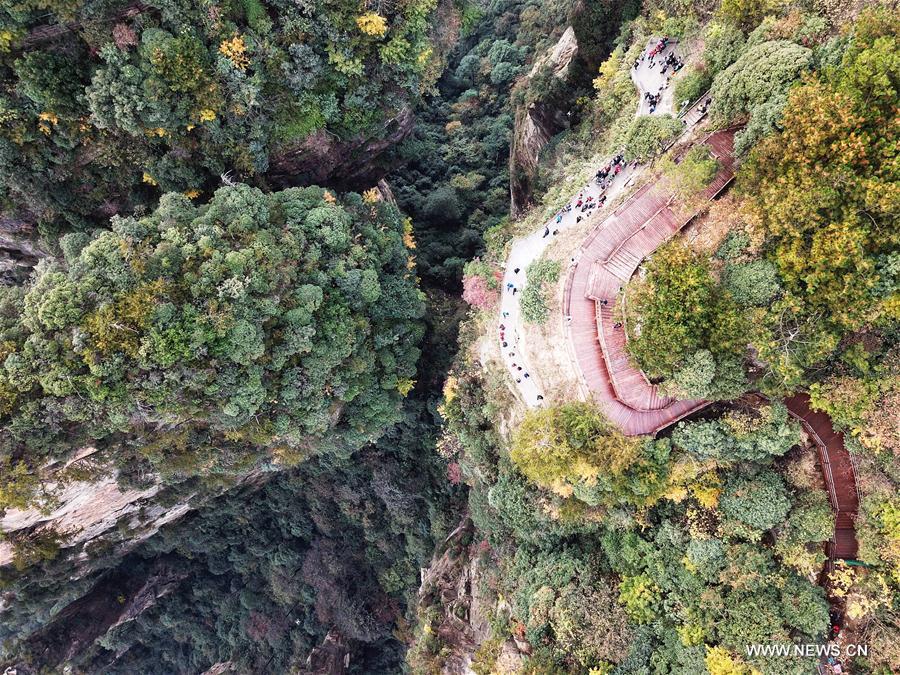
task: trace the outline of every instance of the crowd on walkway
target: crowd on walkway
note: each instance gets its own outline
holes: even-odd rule
[[[636,72],[645,61],[650,69],[656,68],[658,59],[660,76],[666,76],[655,92],[651,90],[644,91],[643,97],[649,106],[649,114],[654,114],[661,103],[663,91],[668,88],[672,76],[684,67],[685,62],[677,56],[674,48],[676,43],[666,36],[664,36],[643,52],[633,65]]]
[[[516,329],[521,311],[518,292],[525,286],[524,270],[531,262],[538,259],[549,244],[564,229],[579,223],[601,211],[605,205],[630,184],[637,162],[629,163],[624,160],[624,153],[619,151],[597,172],[592,180],[581,188],[576,196],[550,218],[543,228],[513,242],[506,262],[500,311],[501,318],[497,335],[504,363],[515,381],[519,392],[529,405],[541,405],[543,400],[538,373],[528,373],[526,353],[527,332],[520,337]],[[647,48],[635,62],[631,76],[641,94],[641,104],[636,111],[637,115],[647,114],[647,107],[650,102],[650,114],[662,114],[671,110],[670,96],[663,97],[663,92],[668,87],[669,77],[683,67],[685,63],[675,55],[676,41],[663,37],[648,44]]]

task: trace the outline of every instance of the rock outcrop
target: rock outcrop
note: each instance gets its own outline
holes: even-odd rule
[[[349,670],[350,656],[350,650],[342,636],[333,630],[328,633],[320,646],[313,648],[307,659],[304,667],[299,670],[298,675],[343,675]]]
[[[32,269],[40,260],[49,254],[40,244],[35,225],[26,219],[13,217],[7,214],[0,214],[0,283],[7,285],[13,285],[21,283],[30,275]]]
[[[526,96],[526,102],[515,110],[515,125],[510,150],[510,181],[511,213],[514,218],[518,217],[530,206],[534,181],[540,154],[551,138],[567,126],[567,114],[551,96],[549,101],[539,97],[529,102]],[[526,89],[540,76],[549,76],[564,84],[567,80],[571,64],[578,54],[578,44],[574,29],[570,26],[564,32],[555,46],[536,60],[529,74],[517,84],[517,88]]]
[[[438,639],[440,646],[440,672],[444,675],[475,675],[472,666],[475,654],[481,644],[497,636],[493,636],[489,616],[511,615],[511,606],[488,589],[488,585],[485,581],[490,575],[490,558],[475,554],[463,542],[471,538],[474,532],[473,523],[467,517],[446,539],[443,545],[433,558],[429,567],[422,570],[422,579],[418,595],[418,617],[437,614],[438,619],[431,619],[426,631]],[[530,646],[524,641],[508,640],[503,646],[492,672],[503,673],[517,672],[522,663],[522,655],[530,652]]]
[[[371,187],[384,177],[391,167],[385,159],[385,153],[408,136],[414,128],[415,118],[411,108],[406,105],[385,122],[383,135],[375,140],[361,135],[354,138],[342,139],[323,129],[318,130],[296,144],[288,145],[273,153],[266,179],[277,189],[300,185],[332,185],[340,189],[352,189],[357,190]]]
[[[33,670],[28,663],[13,662],[0,664],[1,668],[14,668],[19,675],[27,675],[34,672],[45,672],[43,668],[55,668],[91,646],[95,640],[117,626],[140,616],[161,598],[175,590],[187,574],[179,565],[174,557],[161,556],[139,572],[116,570],[99,581],[92,590],[60,611],[46,624],[28,638],[28,650],[31,655],[40,655],[41,671]]]
[[[80,574],[79,569],[84,564],[84,573],[89,572],[89,547],[102,543],[105,548],[113,547],[117,555],[124,555],[158,532],[160,528],[183,517],[204,503],[211,495],[199,497],[189,490],[173,499],[160,484],[156,483],[144,489],[124,489],[120,486],[115,472],[99,473],[94,479],[68,482],[60,486],[49,480],[44,487],[53,494],[52,509],[9,509],[0,512],[0,567],[14,563],[16,544],[47,531],[60,535],[60,555],[68,558],[73,579]],[[86,447],[64,465],[47,469],[51,475],[91,458],[95,450]],[[255,469],[240,478],[239,485],[261,485],[270,474]]]

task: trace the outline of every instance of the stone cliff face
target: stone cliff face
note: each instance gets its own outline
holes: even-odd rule
[[[138,568],[107,564],[127,555],[169,523],[173,523],[200,508],[216,495],[181,490],[177,497],[158,484],[144,489],[122,489],[113,473],[92,480],[67,483],[55,496],[54,508],[50,511],[8,509],[0,519],[0,568],[14,562],[17,543],[37,539],[42,533],[53,532],[61,535],[60,548],[53,561],[57,568],[62,564],[72,593],[58,598],[55,606],[40,609],[47,614],[34,622],[34,629],[24,637],[28,652],[44,667],[60,667],[121,624],[137,619],[166,595],[176,590],[188,573],[176,556],[161,556]],[[258,488],[274,473],[252,470],[242,477],[238,484]],[[0,592],[0,613],[15,606],[16,591]],[[0,673],[7,667],[14,667],[20,675],[34,673],[27,664],[13,661],[0,662]],[[65,466],[90,456],[94,450],[87,448]],[[30,568],[25,570],[26,580],[34,574]]]
[[[48,531],[61,535],[61,555],[69,556],[74,570],[88,559],[87,551],[90,546],[102,543],[104,547],[113,546],[119,554],[124,554],[157,532],[159,528],[186,515],[209,497],[198,498],[192,491],[182,494],[174,501],[166,495],[158,483],[143,489],[129,489],[120,487],[115,472],[100,473],[90,480],[77,480],[58,485],[52,479],[79,462],[91,461],[97,450],[85,447],[64,464],[44,468],[49,480],[44,486],[53,496],[50,508],[10,509],[0,512],[0,567],[13,563],[16,542]],[[239,484],[261,484],[267,475],[254,469],[241,478]]]
[[[46,257],[48,253],[39,242],[35,225],[22,218],[17,218],[6,215],[0,215],[0,283],[8,285],[19,284],[26,280],[32,269],[40,259]]]
[[[191,511],[190,497],[177,504],[164,506],[153,499],[159,493],[159,485],[143,490],[121,490],[114,476],[108,476],[95,481],[80,481],[69,484],[58,494],[58,506],[48,513],[35,509],[22,510],[10,509],[0,519],[0,531],[5,539],[0,542],[0,566],[11,564],[14,558],[14,541],[19,537],[32,535],[51,530],[64,536],[61,545],[65,556],[67,548],[80,550],[71,562],[76,563],[86,560],[85,547],[101,540],[118,528],[126,528],[130,535],[121,547],[130,549],[157,532],[160,527],[181,517]]]
[[[440,671],[442,675],[474,675],[473,660],[480,645],[492,637],[489,615],[510,614],[510,606],[487,588],[486,577],[490,576],[492,562],[479,555],[470,555],[466,549],[459,548],[461,542],[471,537],[474,531],[472,522],[466,518],[462,524],[446,538],[443,549],[436,553],[428,569],[423,569],[417,610],[420,618],[427,615],[436,616],[429,624],[428,630],[441,641]],[[524,655],[530,653],[531,647],[523,640],[505,640],[490,672],[502,675],[518,672],[522,667]]]
[[[90,647],[96,639],[121,624],[134,620],[157,603],[159,599],[176,589],[186,575],[175,559],[164,556],[157,559],[139,574],[117,571],[100,580],[91,591],[68,605],[54,616],[52,620],[30,636],[28,642],[30,654],[39,655],[43,667],[62,664]],[[14,661],[7,663],[0,663],[0,667],[13,668],[20,675],[47,671],[32,669],[29,664]]]
[[[356,190],[369,188],[383,178],[391,167],[383,159],[384,153],[409,135],[414,127],[415,119],[411,107],[405,106],[385,123],[385,131],[382,137],[374,140],[361,135],[355,138],[341,139],[322,128],[296,144],[286,146],[275,152],[271,159],[267,179],[278,189],[300,185],[334,185],[339,188]]]
[[[313,649],[307,659],[304,667],[298,671],[298,675],[343,675],[348,671],[350,660],[350,652],[349,648],[341,635],[335,631],[331,631],[326,636],[321,645]]]
[[[530,206],[534,181],[540,153],[554,135],[563,130],[567,124],[566,112],[553,101],[546,101],[539,99],[518,106],[515,112],[515,125],[510,150],[510,181],[511,213],[514,218],[518,217]],[[578,54],[578,44],[574,30],[570,25],[553,48],[536,60],[529,74],[517,84],[517,88],[527,89],[540,74],[547,74],[563,83],[567,81],[571,64]]]

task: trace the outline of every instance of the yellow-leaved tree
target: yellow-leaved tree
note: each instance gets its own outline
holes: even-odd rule
[[[593,506],[620,503],[648,505],[657,500],[664,491],[668,474],[669,442],[627,437],[611,425],[594,403],[572,402],[561,405],[529,411],[513,438],[510,456],[521,472],[531,481],[564,497],[574,496]]]

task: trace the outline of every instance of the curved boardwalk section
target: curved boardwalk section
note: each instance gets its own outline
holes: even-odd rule
[[[644,186],[600,224],[585,241],[567,278],[564,300],[568,334],[575,360],[587,387],[610,419],[628,435],[651,434],[706,405],[705,401],[691,400],[678,401],[663,396],[631,362],[625,348],[626,332],[612,317],[619,292],[644,259],[681,229],[693,216],[686,218],[671,208],[674,196],[660,179]],[[733,143],[735,130],[723,130],[709,135],[703,142],[719,162],[719,170],[711,184],[700,194],[700,199],[714,199],[734,177]]]
[[[858,551],[858,544],[855,534],[855,521],[859,507],[859,496],[855,473],[850,453],[844,445],[843,434],[835,431],[830,419],[825,413],[812,411],[807,393],[798,393],[784,400],[789,411],[803,426],[817,447],[821,466],[830,501],[835,514],[835,532],[827,551],[830,559],[855,559]]]

